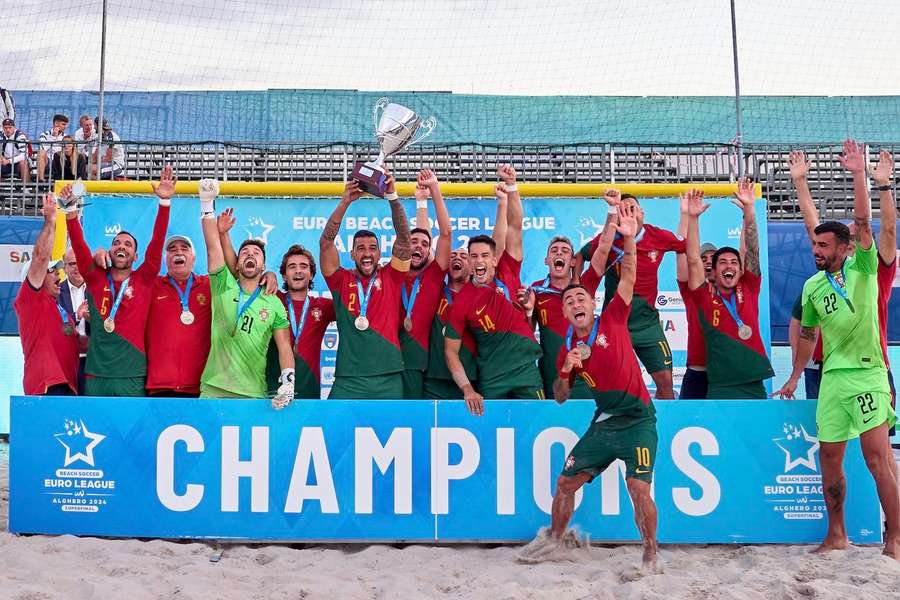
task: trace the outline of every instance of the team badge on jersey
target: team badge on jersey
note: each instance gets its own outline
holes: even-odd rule
[[[202,306],[205,306],[207,301],[205,294],[199,293],[201,294],[197,294],[196,299],[198,303]]]
[[[374,284],[375,289],[380,290],[381,290],[382,286],[381,280],[379,276],[376,276],[376,278]]]
[[[313,316],[314,321],[318,322],[321,321],[322,313],[322,311],[317,307],[311,311],[312,318]]]
[[[259,316],[261,320],[261,321],[265,322],[267,321],[269,317],[269,310],[264,308],[259,311]]]
[[[605,334],[600,334],[597,339],[596,344],[604,348],[608,348],[609,344],[608,340]]]
[[[658,251],[656,250],[651,250],[653,251],[648,252],[648,258],[649,258],[651,262],[657,262],[658,255]]]
[[[133,286],[129,285],[126,289],[124,293],[126,297],[130,299],[133,298],[134,292],[133,290]]]
[[[570,454],[567,458],[565,462],[565,469],[568,470],[572,470],[575,465],[575,458],[574,456]]]

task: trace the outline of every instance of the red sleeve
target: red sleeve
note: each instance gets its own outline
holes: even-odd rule
[[[147,246],[144,261],[137,271],[140,276],[150,278],[154,278],[159,275],[162,261],[163,247],[165,240],[169,221],[170,211],[170,206],[159,205],[150,241]]]
[[[693,298],[689,285],[688,281],[677,281],[678,288],[683,301],[685,305],[687,305],[692,302]]]
[[[320,297],[320,306],[323,314],[323,318],[326,323],[332,322],[336,320],[336,314],[334,308],[334,304],[333,300],[326,298]]]
[[[452,339],[461,339],[465,331],[466,319],[466,306],[467,302],[463,293],[459,293],[448,310],[445,332],[445,337]]]
[[[591,264],[589,266],[581,277],[580,282],[592,295],[595,295],[598,288],[602,280],[602,275],[598,274]]]
[[[84,275],[90,271],[93,265],[93,257],[91,251],[86,242],[81,224],[77,218],[73,219],[66,219],[67,231],[80,273]]]
[[[324,276],[327,286],[331,290],[333,295],[338,295],[339,297],[343,286],[346,280],[349,271],[342,267],[340,267],[330,275]]]
[[[761,276],[749,271],[744,271],[741,280],[741,284],[751,293],[757,295],[759,294],[761,287],[762,280]]]
[[[617,292],[604,310],[601,315],[601,320],[606,324],[623,326],[627,328],[627,324],[630,313],[631,304],[626,304],[621,295]]]
[[[877,275],[878,289],[879,297],[884,301],[890,298],[897,269],[897,258],[889,265],[883,262],[879,253]]]
[[[382,270],[390,279],[398,285],[398,288],[404,284],[407,276],[408,271],[400,271],[397,269],[389,262]]]
[[[14,301],[14,308],[20,318],[29,315],[33,306],[35,305],[39,293],[41,293],[41,288],[35,289],[27,277],[22,283]]]
[[[673,251],[677,253],[686,253],[686,240],[670,231],[662,229],[658,229],[657,232],[659,234],[657,242],[659,249],[666,251]]]
[[[426,280],[422,283],[432,283],[436,285],[442,285],[447,274],[448,270],[441,267],[436,260],[432,260],[426,269],[423,279]]]
[[[519,288],[523,287],[520,280],[521,262],[515,259],[504,250],[498,262],[496,274],[500,281],[506,285],[509,291],[511,300],[515,300]]]

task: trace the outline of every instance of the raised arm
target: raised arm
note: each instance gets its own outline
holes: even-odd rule
[[[178,181],[170,165],[166,165],[161,171],[159,183],[150,182],[151,187],[159,200],[159,205],[151,237],[146,250],[144,261],[138,271],[146,273],[155,278],[160,272],[162,261],[163,249],[169,221],[171,200],[175,193],[175,187]]]
[[[508,228],[506,236],[506,252],[515,260],[520,262],[523,258],[523,223],[524,215],[521,197],[517,188],[516,171],[510,164],[503,164],[498,169],[498,175],[505,185],[508,199],[508,212],[507,216]]]
[[[51,191],[44,196],[41,213],[44,219],[44,223],[34,244],[31,261],[27,273],[28,281],[34,289],[39,289],[43,286],[51,256],[56,225],[57,207],[55,196]]]
[[[622,258],[617,291],[627,305],[631,303],[636,275],[636,244],[635,239],[638,229],[636,214],[637,214],[637,206],[624,204],[619,207],[619,225],[613,225],[618,233],[623,236],[623,243],[624,254]]]
[[[236,279],[238,275],[237,270],[237,258],[230,235],[230,231],[237,220],[233,215],[233,208],[227,208],[217,216],[216,222],[220,243],[222,248],[224,261],[228,269]]]
[[[863,249],[870,249],[874,241],[871,226],[871,210],[868,192],[868,179],[866,173],[865,148],[851,139],[844,141],[843,154],[838,156],[839,161],[845,169],[852,173],[854,188],[854,222],[859,243]]]
[[[693,189],[686,192],[688,226],[686,240],[687,250],[685,254],[688,271],[688,286],[690,290],[694,290],[702,286],[707,281],[700,253],[699,217],[709,208],[709,204],[703,204],[704,194],[701,190]]]
[[[497,206],[494,227],[492,233],[492,238],[496,244],[495,254],[498,258],[502,255],[506,248],[508,225],[508,195],[505,184],[499,182],[494,188],[494,192],[497,202]]]
[[[797,192],[798,202],[808,236],[812,243],[814,236],[814,230],[819,224],[819,216],[809,188],[807,179],[811,164],[807,159],[804,152],[799,150],[790,151],[787,163],[791,177]]]
[[[396,236],[392,249],[391,266],[398,271],[405,272],[409,270],[411,257],[411,234],[407,215],[395,190],[393,175],[389,171],[386,178],[387,186],[385,197],[388,199],[391,212],[393,225]]]
[[[689,219],[688,212],[688,200],[686,194],[680,194],[680,216],[677,231],[677,235],[682,238],[687,239],[688,235],[688,223]],[[689,282],[689,277],[688,262],[687,253],[676,253],[676,280],[679,282]]]
[[[622,205],[620,192],[616,189],[609,189],[604,192],[604,198],[608,205],[607,215],[603,230],[596,249],[591,256],[590,267],[602,278],[606,273],[609,255],[611,249],[614,241],[618,219],[618,213],[619,209]],[[580,275],[581,270],[576,263],[576,270]],[[581,253],[579,251],[576,256],[581,257]]]
[[[424,169],[418,175],[418,185],[424,187],[430,195],[434,204],[438,230],[437,242],[435,252],[435,260],[442,270],[446,271],[449,267],[450,255],[452,248],[452,231],[449,215],[446,204],[441,192],[439,182],[432,170]],[[424,221],[427,229],[427,207]],[[417,226],[418,224],[418,209],[417,211]]]
[[[759,242],[759,236],[754,208],[755,198],[754,184],[747,178],[742,178],[738,183],[738,189],[732,202],[742,210],[743,216],[743,233],[745,237],[746,253],[744,260],[744,269],[757,275],[761,275]]]
[[[213,273],[221,269],[225,264],[215,216],[215,200],[219,191],[218,181],[211,179],[204,179],[199,182],[199,192],[201,211],[201,226],[207,251],[207,267],[209,273]]]
[[[79,271],[84,275],[88,273],[94,268],[93,257],[91,251],[84,238],[84,233],[78,218],[78,207],[79,199],[73,194],[71,185],[67,185],[59,194],[62,199],[62,203],[65,207],[67,232]]]
[[[330,276],[340,268],[340,257],[334,241],[338,234],[345,214],[350,204],[359,199],[364,193],[356,181],[352,180],[346,183],[342,196],[333,212],[329,218],[319,240],[320,250],[319,258],[321,271],[324,277]]]
[[[879,193],[880,207],[880,224],[878,252],[884,262],[889,265],[893,263],[896,258],[897,248],[896,226],[897,216],[895,201],[892,191],[892,181],[894,162],[891,154],[885,150],[881,150],[878,164],[871,171],[874,181]]]

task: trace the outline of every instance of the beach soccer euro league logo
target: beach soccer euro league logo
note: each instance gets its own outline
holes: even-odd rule
[[[93,452],[96,446],[102,442],[106,436],[89,431],[83,420],[74,420],[64,419],[64,432],[53,435],[65,449],[64,467],[68,467],[74,463],[80,461],[91,467],[95,467],[94,456]]]
[[[785,454],[784,472],[787,473],[798,467],[803,466],[814,472],[817,470],[815,455],[819,448],[819,443],[816,437],[809,434],[803,425],[797,425],[785,423],[782,428],[783,435],[772,440]]]
[[[825,508],[822,492],[822,480],[816,460],[816,454],[819,449],[819,441],[815,436],[810,435],[803,424],[783,423],[779,435],[771,440],[783,456],[783,470],[776,474],[772,483],[763,486],[763,494],[768,505],[785,520],[819,520],[824,518]]]

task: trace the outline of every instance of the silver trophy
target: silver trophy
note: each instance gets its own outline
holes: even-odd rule
[[[368,193],[383,198],[386,190],[386,174],[383,165],[386,158],[398,153],[408,146],[419,142],[431,134],[436,124],[434,116],[423,120],[412,110],[401,105],[390,102],[388,98],[381,98],[376,103],[373,109],[374,126],[380,149],[378,157],[371,161],[355,163],[352,176]],[[415,138],[418,132],[422,134]]]

